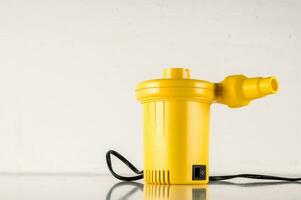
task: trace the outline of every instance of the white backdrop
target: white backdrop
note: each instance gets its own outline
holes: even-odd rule
[[[211,173],[261,172],[283,174],[301,174],[301,168],[301,89],[301,2],[297,0],[282,1],[278,0],[235,1],[163,0],[141,1],[137,0],[61,1],[0,1],[0,173],[108,173],[105,162],[105,152],[109,149],[115,149],[123,153],[142,169],[142,135],[141,108],[134,95],[135,85],[142,80],[161,77],[163,67],[190,67],[192,77],[216,82],[222,80],[226,75],[243,73],[249,76],[261,76],[274,75],[278,77],[280,82],[280,90],[278,94],[253,102],[250,106],[239,109],[230,109],[222,105],[213,105],[211,115]],[[128,171],[124,167],[121,171]]]

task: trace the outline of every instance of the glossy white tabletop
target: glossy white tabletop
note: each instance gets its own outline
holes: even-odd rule
[[[42,200],[97,200],[110,199],[114,200],[129,199],[133,200],[137,199],[152,200],[181,200],[216,200],[239,199],[248,199],[252,200],[263,199],[268,200],[301,199],[301,183],[265,182],[256,182],[252,181],[248,182],[240,182],[243,180],[237,180],[234,182],[217,182],[204,186],[175,185],[173,186],[153,186],[149,185],[145,186],[140,182],[131,183],[121,182],[109,175],[80,175],[76,174],[72,175],[49,175],[45,174],[25,175],[10,175],[0,175],[0,199],[3,200]]]

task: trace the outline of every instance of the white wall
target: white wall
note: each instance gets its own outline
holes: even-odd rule
[[[163,67],[184,66],[191,68],[191,73],[194,78],[209,80],[214,82],[222,80],[226,75],[241,73],[251,76],[276,75],[280,81],[280,94],[259,100],[244,108],[233,110],[221,105],[213,105],[211,119],[211,173],[259,172],[293,174],[301,173],[301,116],[301,4],[299,0],[282,1],[278,0],[254,1],[198,1],[162,0],[144,1],[135,0],[79,1],[64,0],[56,1],[6,1],[0,0],[0,172],[20,173],[33,172],[55,172],[108,173],[104,157],[107,149],[117,149],[142,168],[142,134],[141,109],[134,96],[134,86],[142,80],[160,77]]]

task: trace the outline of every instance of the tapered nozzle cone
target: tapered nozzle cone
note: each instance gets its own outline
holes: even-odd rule
[[[216,83],[216,96],[217,102],[225,104],[231,107],[241,107],[249,104],[252,100],[263,97],[267,95],[277,93],[279,88],[278,81],[276,77],[264,77],[248,78],[243,75],[233,75],[225,78],[225,80],[220,83]]]
[[[278,82],[276,78],[274,77],[268,77],[266,78],[248,78],[243,81],[242,86],[243,93],[245,97],[252,100],[252,99],[259,98],[263,96],[276,93],[278,90]]]

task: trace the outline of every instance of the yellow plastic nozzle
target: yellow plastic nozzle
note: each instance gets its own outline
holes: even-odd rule
[[[248,78],[244,81],[242,86],[243,92],[245,97],[251,99],[257,98],[270,94],[276,93],[278,90],[278,82],[276,78],[274,77],[269,77],[265,78]]]
[[[254,99],[260,98],[270,94],[278,93],[277,92],[279,88],[278,84],[278,80],[274,77],[263,77],[249,78],[243,75],[233,75],[227,77],[220,83],[216,83],[216,96],[217,102],[228,105],[230,107],[241,107],[247,105]]]

